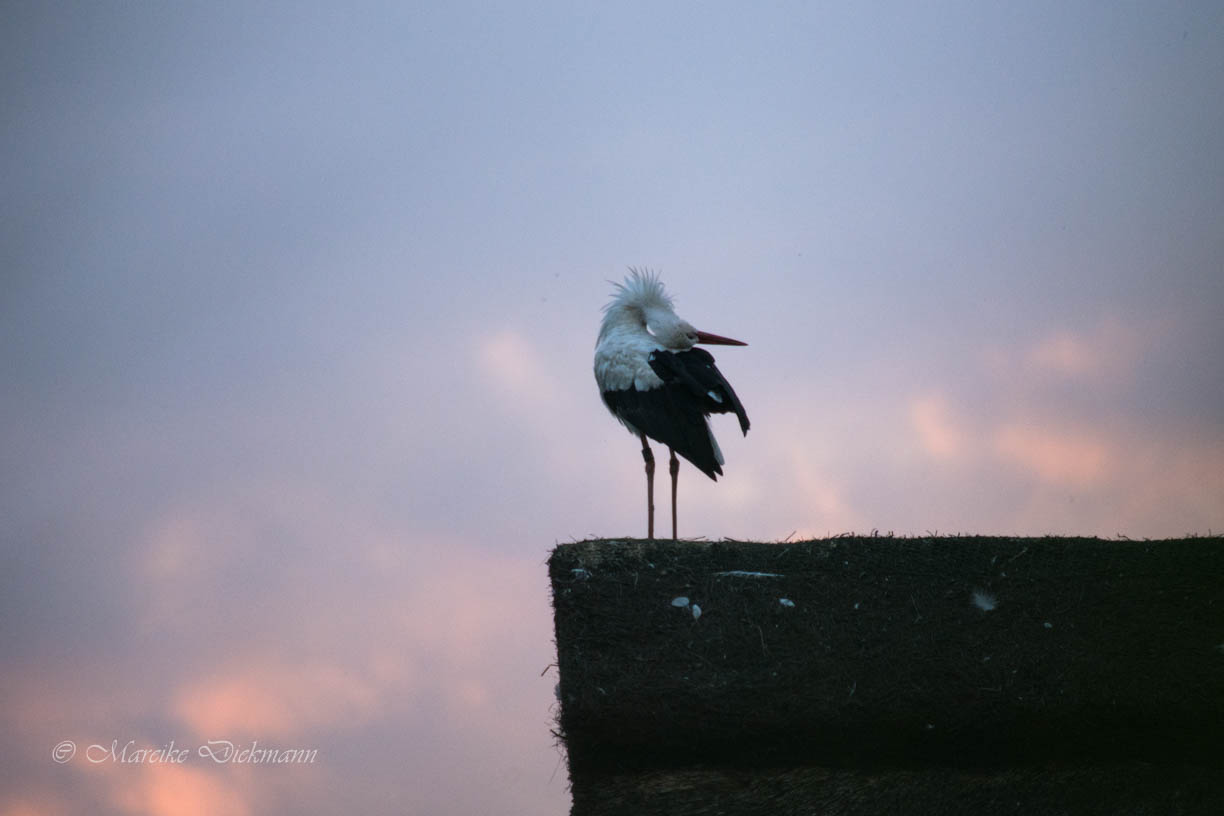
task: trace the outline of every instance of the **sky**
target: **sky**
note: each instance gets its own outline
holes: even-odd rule
[[[556,672],[546,558],[557,542],[646,534],[640,446],[604,411],[590,370],[601,308],[630,265],[658,270],[686,320],[750,345],[713,351],[753,420],[746,439],[727,416],[713,419],[728,464],[716,484],[685,464],[680,473],[680,536],[764,540],[869,532],[1168,537],[1224,530],[1224,6],[1205,2],[665,3],[7,3],[0,38],[0,458],[0,816],[566,813],[565,759],[552,738]]]

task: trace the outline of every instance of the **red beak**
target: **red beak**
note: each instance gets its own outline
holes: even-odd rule
[[[700,331],[697,331],[698,338],[696,342],[701,344],[722,345],[746,346],[747,343],[737,340]]]

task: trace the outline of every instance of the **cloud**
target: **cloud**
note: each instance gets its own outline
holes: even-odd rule
[[[908,400],[908,430],[923,460],[942,469],[938,481],[923,481],[930,513],[948,518],[977,518],[979,523],[1025,531],[1166,536],[1219,528],[1224,496],[1224,441],[1216,427],[1196,422],[1193,414],[1153,417],[1150,406],[1165,404],[1159,361],[1182,359],[1186,339],[1166,330],[1166,321],[1154,318],[1125,323],[1107,313],[1085,328],[1063,327],[1045,333],[1029,343],[990,349],[977,360],[950,360],[946,377],[913,393]]]
[[[70,811],[58,803],[48,799],[36,802],[24,797],[11,800],[1,806],[0,816],[62,816]]]
[[[1111,511],[1113,516],[1101,520],[1119,527],[1116,532],[1139,536],[1159,536],[1205,533],[1210,529],[1218,533],[1224,525],[1224,438],[1203,434],[1188,434],[1183,431],[1172,430],[1163,434],[1153,433],[1117,437],[1115,456],[1118,501]]]
[[[775,401],[759,398],[748,407],[754,424],[747,436],[742,438],[733,420],[717,416],[712,419],[728,462],[725,476],[715,484],[697,475],[681,483],[681,490],[701,499],[702,505],[682,504],[682,530],[687,517],[690,531],[698,518],[711,535],[731,535],[743,538],[819,537],[862,527],[866,522],[853,498],[853,485],[868,467],[851,442],[859,431],[855,423],[863,416],[862,407],[849,400],[828,400],[826,383],[791,380],[787,385],[787,399]]]
[[[1126,376],[1134,367],[1139,354],[1150,339],[1145,339],[1143,329],[1127,325],[1112,317],[1104,317],[1094,327],[1086,331],[1059,330],[1051,333],[1041,339],[1026,352],[1025,360],[1033,370],[1067,378],[1114,378]]]
[[[948,400],[943,394],[928,393],[912,397],[909,402],[909,416],[912,428],[917,435],[920,447],[930,457],[944,461],[961,459],[966,453],[971,443],[963,424],[952,416]]]
[[[1007,422],[993,431],[992,451],[1002,462],[1017,466],[1047,484],[1088,490],[1099,485],[1107,479],[1110,469],[1116,463],[1112,444],[1100,433],[1082,428],[1063,430]]]
[[[303,776],[289,790],[276,768],[206,767],[194,754],[184,770],[71,761],[79,783],[66,793],[64,813],[80,811],[82,802],[110,803],[96,812],[175,816],[198,813],[245,814],[263,811],[264,802],[312,802],[322,813],[342,778],[406,762],[423,781],[413,792],[425,812],[455,812],[494,807],[497,788],[484,786],[460,793],[447,769],[474,762],[517,790],[511,799],[525,803],[560,797],[559,790],[545,787],[555,759],[548,730],[553,679],[539,676],[552,659],[546,574],[540,551],[521,557],[458,538],[388,533],[381,537],[345,541],[347,574],[333,564],[325,581],[315,569],[289,573],[290,582],[265,589],[276,596],[262,609],[286,613],[271,626],[263,615],[256,626],[237,620],[219,629],[187,608],[159,606],[164,626],[191,649],[169,647],[125,659],[117,653],[63,665],[43,660],[12,667],[0,715],[13,733],[3,747],[31,755],[22,798],[0,804],[53,814],[65,770],[49,761],[50,747],[67,738],[83,745],[135,739],[138,745],[157,747],[171,738],[193,748],[210,739],[253,740],[274,748],[318,748],[323,764],[301,768]],[[149,581],[141,559],[131,559],[134,582]],[[322,508],[310,517],[316,523],[339,508]],[[364,810],[377,809],[377,794],[370,792]],[[318,558],[321,551],[306,546],[300,555]],[[197,597],[208,598],[209,578]]]
[[[1127,321],[1105,311],[1085,327],[1061,327],[1048,331],[1028,344],[1012,348],[993,347],[984,350],[984,357],[996,376],[1028,388],[1049,383],[1070,383],[1083,388],[1121,387],[1133,381],[1136,371],[1160,344],[1165,332],[1162,321],[1155,318],[1138,318]]]
[[[788,466],[788,503],[792,509],[802,508],[804,515],[795,521],[798,525],[795,535],[799,538],[818,537],[855,528],[860,520],[844,498],[844,487],[835,476],[828,472],[803,449],[792,447],[788,456],[784,460]]]
[[[1027,361],[1036,369],[1050,372],[1065,376],[1083,376],[1094,372],[1102,367],[1101,349],[1093,347],[1084,337],[1068,332],[1059,332],[1047,337],[1029,351]]]
[[[112,804],[119,812],[136,816],[248,816],[253,812],[239,788],[216,772],[182,765],[166,764],[139,764],[132,767],[112,768],[107,769],[112,785],[109,798]]]
[[[508,328],[481,339],[477,351],[477,357],[485,383],[518,410],[525,413],[542,412],[549,414],[554,412],[564,390],[556,377],[543,362],[543,354],[520,332]]]
[[[376,690],[352,669],[326,664],[257,659],[246,663],[236,663],[224,670],[189,683],[175,694],[172,711],[201,739],[254,739],[291,738],[316,729],[359,725],[375,711],[378,701]]]

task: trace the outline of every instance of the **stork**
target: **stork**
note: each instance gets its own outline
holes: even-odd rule
[[[671,481],[672,539],[677,538],[676,503],[679,464],[677,452],[713,480],[723,473],[724,458],[707,420],[712,413],[734,413],[745,436],[749,428],[748,416],[733,389],[716,367],[712,355],[695,344],[748,345],[740,341],[699,331],[676,315],[672,301],[656,273],[631,268],[623,283],[616,283],[613,299],[606,305],[594,355],[594,373],[602,399],[613,415],[641,441],[647,481],[648,537],[654,538],[654,512],[653,491],[654,457],[647,438],[668,446]]]

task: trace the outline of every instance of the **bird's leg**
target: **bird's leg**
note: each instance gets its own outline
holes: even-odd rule
[[[654,515],[653,492],[653,480],[655,464],[652,451],[644,434],[640,434],[642,445],[642,453],[645,463],[645,469],[647,480],[648,522],[648,538],[653,540]]]
[[[671,499],[672,521],[672,539],[677,540],[677,486],[678,480],[679,464],[673,449],[669,447],[670,458],[669,467],[671,478]]]

